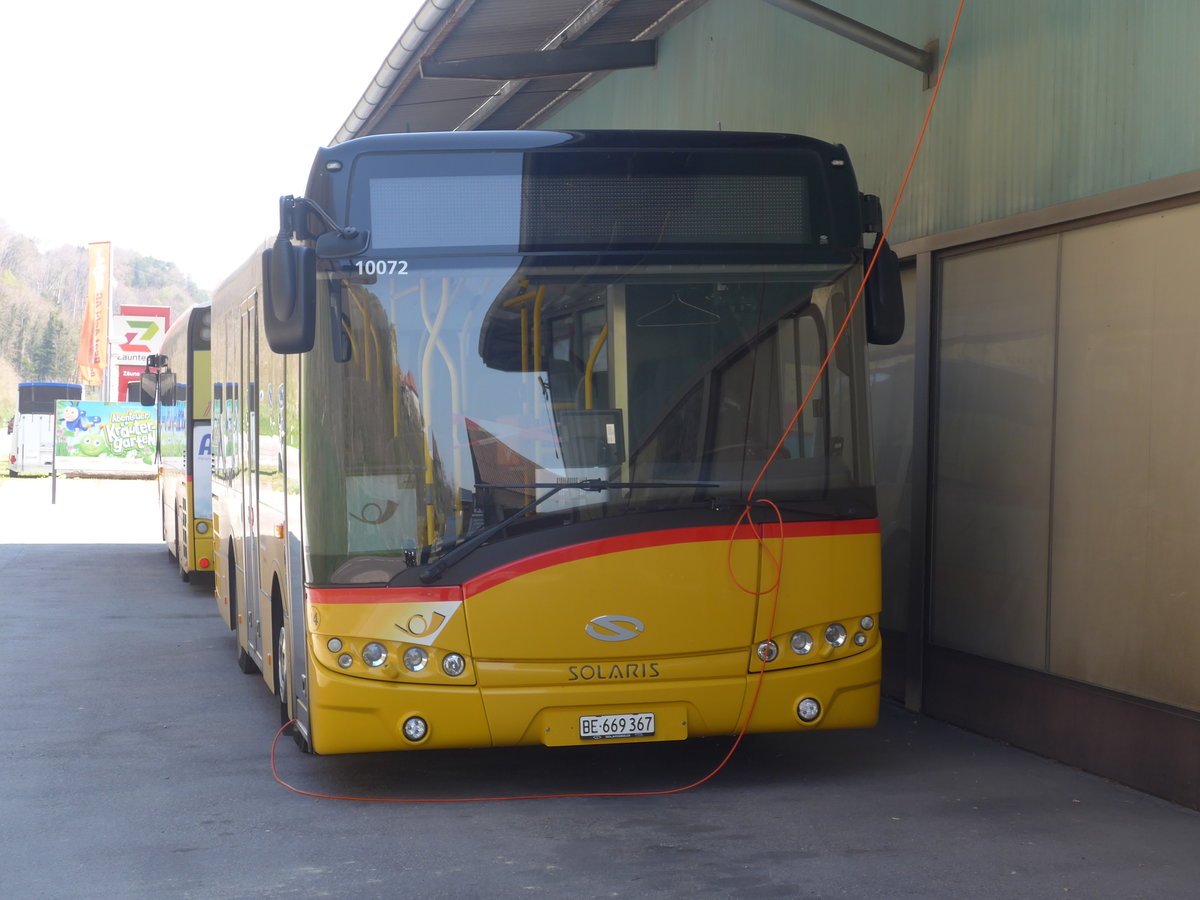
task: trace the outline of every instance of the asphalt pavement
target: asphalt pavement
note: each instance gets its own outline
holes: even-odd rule
[[[873,731],[753,736],[703,785],[671,794],[716,770],[732,745],[728,739],[579,749],[524,749],[312,757],[283,740],[275,754],[280,778],[319,797],[293,793],[271,777],[271,748],[278,721],[275,703],[259,677],[243,675],[234,664],[234,646],[204,585],[182,583],[160,540],[155,485],[145,481],[60,480],[51,503],[51,482],[44,479],[0,479],[0,898],[342,898],[640,897],[1185,898],[1200,895],[1200,813],[886,704]],[[555,799],[496,800],[534,794]],[[630,796],[580,797],[598,791]]]

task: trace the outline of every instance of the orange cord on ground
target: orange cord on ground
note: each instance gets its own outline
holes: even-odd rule
[[[772,595],[772,604],[766,637],[773,635],[782,573],[783,520],[781,510],[772,502],[755,496],[761,481],[801,416],[830,362],[858,306],[885,239],[889,234],[928,128],[966,0],[960,0],[922,126],[889,216],[842,324],[801,402],[748,492],[745,507],[731,531],[727,547],[727,567],[731,580],[742,591],[757,596]],[[755,686],[745,718],[728,751],[718,764],[704,776],[686,785],[654,791],[605,791],[464,798],[393,798],[342,796],[305,790],[291,785],[279,775],[276,763],[276,748],[280,738],[295,719],[278,729],[271,746],[270,761],[272,774],[277,783],[296,794],[321,799],[361,802],[426,804],[433,803],[479,803],[532,800],[665,796],[689,791],[713,779],[729,762],[745,735],[754,712],[766,670],[764,659],[757,673]],[[741,584],[732,569],[732,551],[738,530],[748,526],[774,572],[774,583],[765,589],[753,590]],[[752,511],[756,504],[767,505],[774,511],[779,529],[780,556],[772,555],[765,542],[765,527],[753,522]]]

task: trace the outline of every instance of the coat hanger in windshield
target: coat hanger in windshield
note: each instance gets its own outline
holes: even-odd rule
[[[710,311],[684,300],[677,292],[672,292],[671,299],[637,319],[635,324],[639,327],[677,327],[699,325],[712,325],[720,322],[720,316]]]

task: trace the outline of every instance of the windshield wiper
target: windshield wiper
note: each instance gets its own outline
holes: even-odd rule
[[[700,488],[719,487],[718,483],[710,482],[663,481],[659,482],[618,482],[599,479],[586,479],[575,482],[508,484],[477,484],[475,489],[547,489],[545,493],[537,497],[521,509],[452,549],[438,560],[422,570],[418,578],[424,584],[430,584],[438,580],[446,570],[468,556],[488,540],[562,490],[571,489],[597,492],[612,489],[642,489],[684,487]]]

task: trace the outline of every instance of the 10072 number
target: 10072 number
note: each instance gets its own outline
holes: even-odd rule
[[[394,275],[408,275],[408,260],[392,259],[383,259],[377,260],[371,259],[369,260],[356,260],[354,264],[358,275],[363,276]]]

